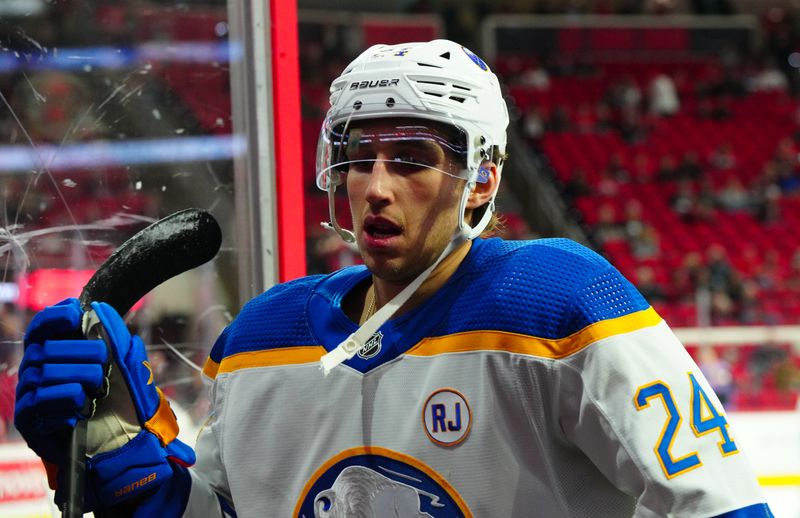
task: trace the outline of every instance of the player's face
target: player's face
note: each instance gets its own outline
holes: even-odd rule
[[[398,138],[396,141],[374,141],[359,148],[357,156],[348,156],[354,163],[349,164],[346,183],[357,243],[365,263],[375,276],[392,283],[407,283],[432,264],[451,239],[457,227],[458,206],[465,181],[435,169],[446,170],[454,160],[447,150],[433,142],[406,142]],[[363,121],[357,126],[367,132],[382,133],[395,127],[379,121]]]

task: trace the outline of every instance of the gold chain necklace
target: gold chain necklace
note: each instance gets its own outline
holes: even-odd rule
[[[376,298],[373,284],[368,289],[365,299],[365,303],[366,309],[362,314],[361,323],[362,323],[369,319],[375,313],[376,309]]]

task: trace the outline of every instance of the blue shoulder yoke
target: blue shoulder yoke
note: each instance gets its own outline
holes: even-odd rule
[[[470,253],[444,287],[417,308],[384,324],[385,341],[393,343],[394,354],[400,354],[426,336],[442,336],[465,331],[496,330],[552,339],[563,338],[595,322],[646,309],[649,305],[633,286],[604,259],[592,251],[568,239],[543,239],[532,241],[507,241],[495,239],[475,239]],[[219,363],[223,357],[240,352],[295,346],[321,345],[329,351],[358,327],[342,312],[342,300],[355,286],[370,276],[364,266],[346,268],[328,276],[311,276],[275,286],[246,305],[238,317],[221,335],[211,352],[211,359]],[[373,362],[366,362],[363,369],[374,368]]]

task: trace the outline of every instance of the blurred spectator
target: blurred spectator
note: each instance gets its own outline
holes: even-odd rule
[[[609,87],[607,98],[612,109],[621,111],[630,110],[638,111],[641,105],[642,99],[642,93],[635,80],[630,74],[620,79],[613,81]]]
[[[678,170],[675,158],[672,154],[665,154],[660,158],[658,167],[655,174],[655,177],[658,182],[668,182],[675,181],[678,176]]]
[[[625,205],[625,236],[634,257],[641,260],[656,257],[660,251],[660,238],[657,230],[650,224],[644,221],[642,213],[642,204],[636,199],[628,201]]]
[[[719,122],[730,119],[732,115],[731,102],[730,97],[726,96],[720,97],[701,97],[698,102],[697,109],[697,116],[701,119],[708,119]]]
[[[645,224],[641,233],[638,237],[630,242],[632,253],[637,259],[650,259],[658,257],[661,251],[660,238],[658,231],[653,225]]]
[[[610,168],[607,167],[602,169],[597,186],[598,194],[608,197],[618,196],[620,183]]]
[[[760,177],[755,181],[753,198],[754,208],[754,215],[759,222],[766,224],[778,222],[781,218],[780,207],[780,201],[782,194],[778,181],[777,168],[775,162],[771,160],[765,164]]]
[[[564,106],[560,105],[556,105],[552,111],[549,120],[549,130],[555,132],[564,132],[569,131],[572,127],[569,114]]]
[[[580,167],[574,167],[568,181],[565,183],[563,192],[565,196],[573,200],[579,197],[587,195],[591,193],[591,187],[587,178],[586,171]]]
[[[613,178],[622,183],[628,183],[631,179],[631,173],[625,165],[622,153],[615,152],[609,157],[609,161],[607,165],[607,169]]]
[[[732,267],[728,259],[725,248],[717,244],[713,244],[707,248],[706,268],[709,270],[709,288],[714,292],[731,293],[733,288],[734,272]]]
[[[636,268],[636,285],[640,292],[649,303],[653,304],[657,304],[665,301],[667,297],[663,287],[656,281],[653,267],[642,265]]]
[[[758,381],[759,385],[763,385],[764,379],[770,374],[775,372],[777,366],[783,362],[788,356],[787,350],[779,344],[768,343],[760,346],[755,349],[750,356],[750,360],[748,363],[748,369],[755,379]]]
[[[619,129],[621,138],[628,144],[636,144],[645,138],[647,131],[645,127],[643,119],[639,110],[632,108],[626,108],[620,114]]]
[[[615,128],[610,107],[605,101],[601,101],[595,104],[595,123],[594,130],[598,133],[606,133],[614,130]]]
[[[790,168],[795,169],[800,163],[798,159],[798,153],[800,151],[794,138],[790,136],[785,136],[778,141],[774,157],[775,160],[780,163],[784,163]]]
[[[596,128],[596,112],[592,104],[586,103],[582,103],[578,106],[575,118],[575,130],[579,133],[589,134],[594,132]]]
[[[23,107],[20,111],[21,121],[33,142],[46,142],[57,143],[88,139],[105,133],[106,129],[92,106],[94,92],[83,78],[68,72],[56,71],[35,72],[18,83],[12,94],[12,104]],[[28,145],[27,138],[15,133],[10,141],[22,141]]]
[[[643,3],[642,12],[646,14],[663,15],[672,14],[676,11],[678,2],[675,0],[645,0]],[[632,4],[639,4],[642,2],[630,0]]]
[[[742,324],[757,324],[765,322],[765,316],[762,311],[762,305],[760,301],[760,289],[758,284],[751,280],[744,280],[741,285],[741,291],[737,302],[738,310],[737,321]]]
[[[709,157],[709,163],[715,170],[730,170],[737,166],[737,158],[731,143],[726,141],[719,144],[711,153]]]
[[[670,205],[677,214],[685,220],[692,219],[695,212],[696,212],[697,200],[692,183],[687,180],[681,180],[678,183],[676,192],[671,196]]]
[[[788,82],[786,77],[782,71],[777,68],[776,61],[773,57],[769,57],[765,61],[762,66],[753,71],[748,78],[746,78],[745,83],[747,90],[751,92],[768,91],[779,91],[784,92],[788,90]]]
[[[728,212],[737,212],[749,210],[753,204],[753,200],[750,192],[746,189],[739,178],[735,176],[731,176],[723,188],[719,192],[717,196],[717,202],[720,208]]]
[[[712,325],[734,325],[736,322],[736,307],[731,297],[726,292],[712,292],[711,295],[710,313]]]
[[[550,87],[550,78],[547,69],[537,64],[522,71],[518,78],[518,82],[520,85],[527,86],[540,90],[548,90]]]
[[[523,133],[525,138],[537,149],[540,147],[540,141],[545,132],[545,121],[538,107],[535,106],[528,109],[527,113],[525,113],[523,121]]]
[[[781,255],[776,249],[770,249],[762,252],[763,256],[762,262],[758,267],[755,273],[754,278],[760,288],[767,290],[775,289],[783,284],[783,275],[781,263]]]
[[[702,168],[699,162],[699,158],[696,152],[692,151],[686,151],[683,156],[680,164],[678,170],[677,178],[680,179],[691,180],[695,180],[701,177],[702,173]]]
[[[800,391],[800,360],[795,356],[787,353],[783,359],[779,361],[775,367],[775,384],[778,391],[794,395],[795,399]]]
[[[671,289],[670,296],[674,302],[684,302],[693,300],[696,292],[698,288],[708,288],[708,269],[704,266],[701,254],[696,251],[691,251],[685,255],[680,266],[672,272],[670,285]]]
[[[634,183],[643,184],[647,184],[651,183],[655,175],[655,172],[649,154],[645,152],[637,152],[633,159],[633,164],[631,174]]]
[[[697,352],[696,358],[697,364],[703,374],[718,397],[721,403],[725,409],[729,409],[732,395],[735,386],[732,374],[732,366],[725,358],[718,355],[716,350],[711,346],[701,346]]]
[[[761,198],[757,200],[756,210],[755,215],[757,220],[761,223],[766,225],[775,223],[781,221],[781,210],[778,197],[774,197],[770,196],[770,197]]]
[[[786,278],[786,284],[787,288],[800,292],[800,246],[794,252],[791,258]]]
[[[796,22],[787,10],[779,6],[775,6],[764,10],[764,28],[767,52],[774,58],[778,66],[786,76],[791,93],[796,94],[800,85],[796,68],[790,62],[789,57],[796,50],[797,36]]]
[[[758,246],[753,243],[743,243],[739,251],[738,250],[737,266],[744,277],[752,278],[755,273],[762,262],[762,253]]]
[[[680,110],[680,102],[674,82],[668,74],[663,73],[659,73],[651,81],[649,87],[649,95],[650,109],[651,113],[660,116],[672,116]]]
[[[0,442],[6,439],[8,434],[13,431],[14,398],[17,381],[17,371],[19,360],[21,356],[21,347],[25,324],[21,311],[12,303],[4,303],[0,308]]]
[[[731,44],[723,44],[718,53],[718,58],[716,62],[710,63],[699,83],[698,92],[701,96],[708,96],[721,99],[730,96],[739,97],[745,94],[745,84],[742,69],[742,57],[739,50]]]
[[[645,224],[642,214],[642,205],[637,199],[631,199],[626,202],[624,207],[625,229],[626,238],[630,241],[639,239],[644,232]]]
[[[793,169],[786,167],[778,167],[778,187],[780,187],[781,193],[788,195],[792,195],[800,192],[800,175]]]
[[[625,236],[624,226],[619,222],[616,210],[612,204],[608,203],[604,203],[599,206],[598,213],[598,219],[592,230],[593,241],[601,246],[606,243],[610,242],[623,240]]]

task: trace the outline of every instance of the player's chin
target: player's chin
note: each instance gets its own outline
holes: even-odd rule
[[[362,258],[364,263],[373,275],[388,282],[398,282],[404,280],[405,275],[404,261],[400,258],[383,253],[372,253],[362,250]]]

